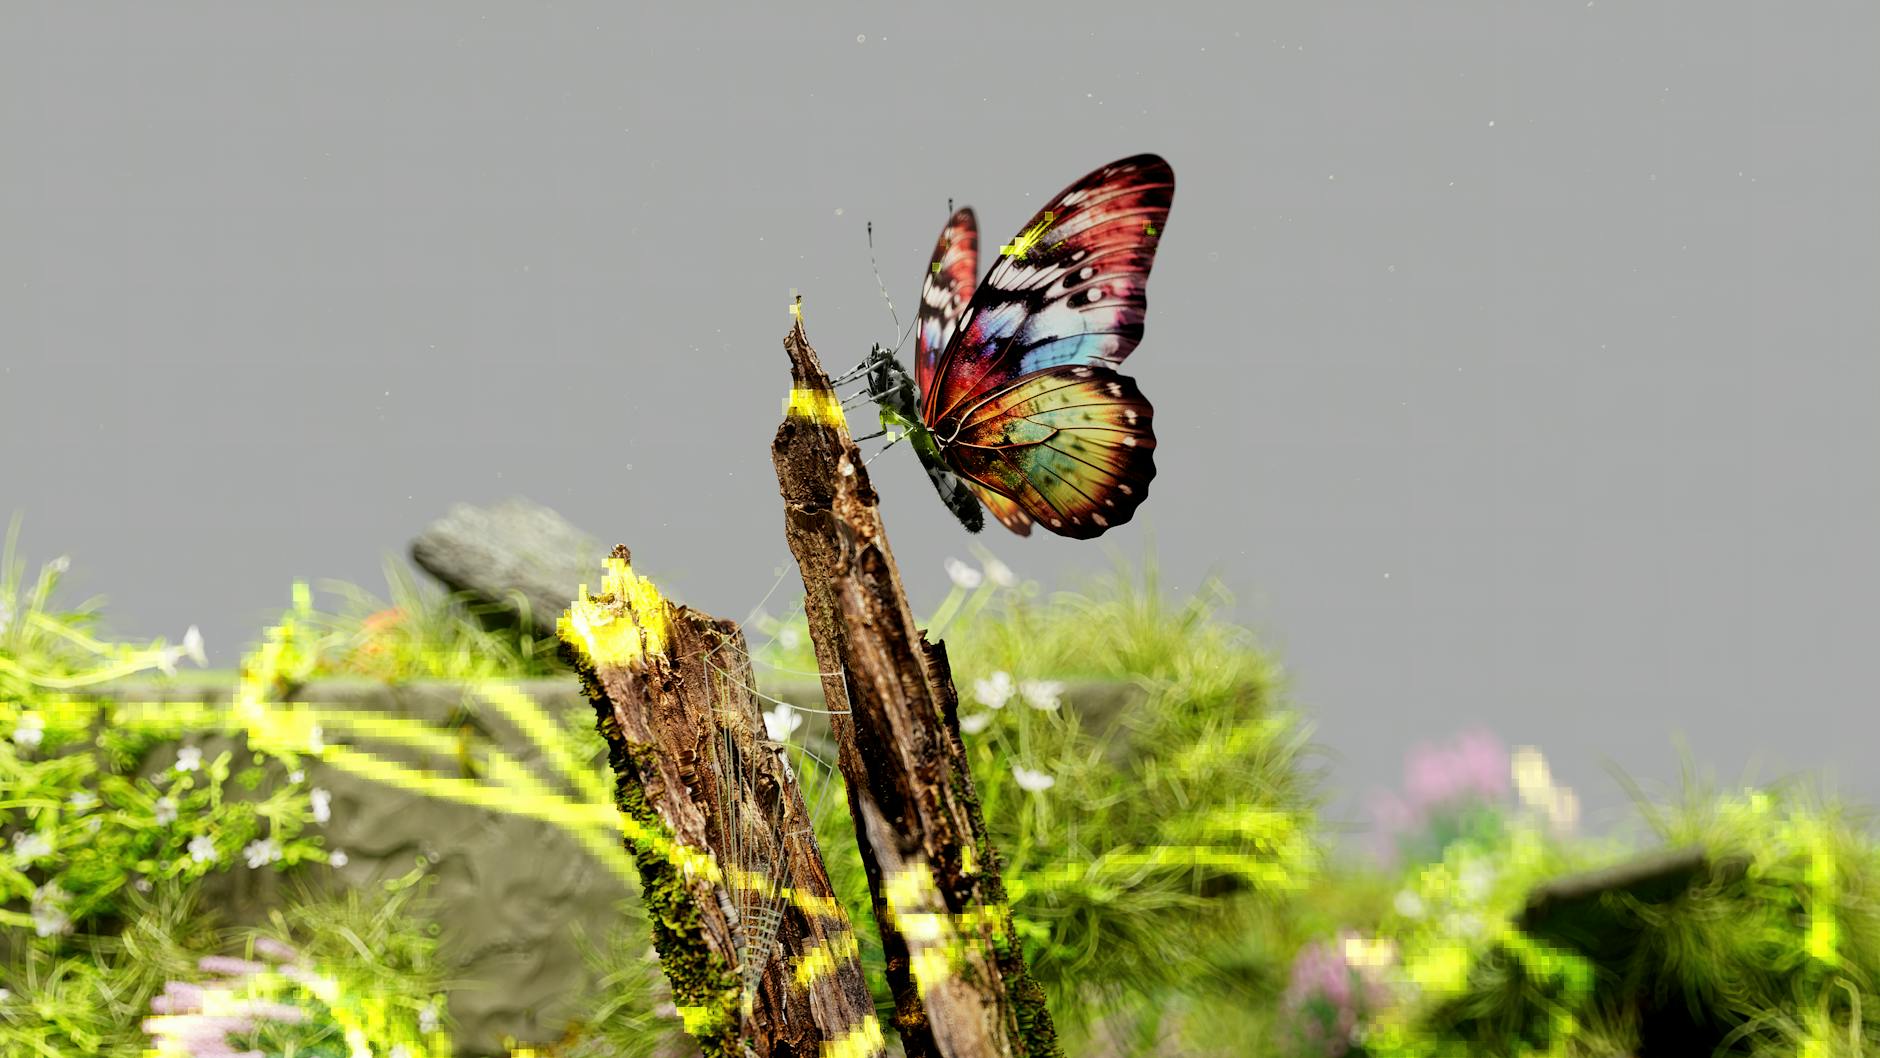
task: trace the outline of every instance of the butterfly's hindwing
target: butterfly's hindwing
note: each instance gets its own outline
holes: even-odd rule
[[[1104,366],[1060,365],[1028,376],[982,396],[961,414],[955,434],[940,437],[948,461],[974,484],[983,501],[989,492],[998,494],[1021,514],[1064,536],[1089,539],[1131,519],[1155,474],[1153,410],[1131,379]],[[998,520],[1016,532],[1018,519],[989,502]]]
[[[1032,520],[1018,504],[1008,497],[978,484],[970,479],[963,479],[972,491],[1001,524],[1019,536],[1030,536]]]

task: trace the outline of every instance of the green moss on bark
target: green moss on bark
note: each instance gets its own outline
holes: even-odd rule
[[[648,916],[652,937],[675,1002],[706,1058],[737,1058],[744,1053],[740,1038],[742,983],[733,966],[711,952],[704,938],[699,911],[686,884],[684,873],[665,851],[677,847],[674,837],[647,799],[642,776],[653,771],[653,747],[630,743],[621,731],[599,681],[586,660],[563,644],[563,656],[574,666],[597,713],[597,729],[609,745],[609,763],[616,777],[616,804],[651,837],[644,840],[625,840],[638,868],[642,884],[642,904]]]

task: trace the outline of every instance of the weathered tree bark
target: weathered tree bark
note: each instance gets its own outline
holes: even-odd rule
[[[882,1053],[885,1040],[862,975],[852,929],[831,887],[797,781],[781,751],[765,740],[742,633],[736,624],[668,603],[647,580],[634,576],[626,547],[616,547],[598,595],[576,599],[558,626],[565,656],[580,674],[608,746],[630,847],[639,866],[654,941],[683,1019],[708,1058],[754,1054],[759,1058],[868,1057]],[[776,925],[776,950],[754,941],[767,919]],[[763,967],[753,990],[742,977],[747,966]]]
[[[829,709],[848,711],[831,719],[897,1008],[896,1023],[909,1058],[1046,1058],[1060,1053],[1042,991],[1026,970],[957,730],[956,699],[942,647],[926,643],[913,618],[883,528],[875,494],[828,379],[806,337],[799,319],[785,340],[794,386],[773,445],[773,458],[786,508],[786,532],[803,577],[810,630],[821,671]]]

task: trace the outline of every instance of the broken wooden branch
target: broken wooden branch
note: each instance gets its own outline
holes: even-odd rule
[[[853,930],[832,889],[795,775],[777,745],[767,740],[752,687],[748,653],[738,625],[668,603],[647,579],[634,575],[625,546],[613,549],[597,596],[582,590],[557,627],[564,655],[579,673],[609,747],[628,844],[636,857],[656,947],[687,1029],[708,1058],[870,1057],[882,1053],[885,1042],[859,964]]]
[[[832,388],[798,318],[785,341],[794,383],[772,450],[786,512],[786,534],[803,576],[808,619],[832,723],[897,1009],[896,1024],[909,1058],[1046,1058],[1060,1053],[1043,994],[1025,967],[957,729],[956,700],[943,648],[927,644],[912,615],[883,529],[877,499]]]

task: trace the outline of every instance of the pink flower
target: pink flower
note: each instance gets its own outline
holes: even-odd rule
[[[269,968],[265,964],[249,960],[226,956],[207,956],[199,959],[198,966],[203,972],[226,974],[250,974],[263,972]]]
[[[1390,1002],[1389,990],[1374,967],[1352,965],[1344,955],[1348,944],[1358,940],[1356,933],[1346,930],[1333,942],[1314,942],[1302,948],[1295,959],[1290,980],[1282,1003],[1289,1016],[1294,1037],[1312,1053],[1338,1058],[1348,1053],[1359,1023]]]
[[[173,1012],[180,1013],[199,1008],[202,1002],[204,991],[202,987],[186,982],[170,981],[165,984],[164,994],[155,1000],[167,1001],[175,1007],[171,1010],[158,1012]]]
[[[1510,790],[1510,758],[1505,748],[1492,733],[1479,729],[1460,734],[1453,746],[1443,747],[1420,743],[1411,750],[1406,763],[1406,790],[1413,808],[1424,809],[1470,798],[1492,800],[1505,797]]]
[[[1460,734],[1449,744],[1418,743],[1406,754],[1405,792],[1402,797],[1381,793],[1372,797],[1371,810],[1377,825],[1372,834],[1379,857],[1388,862],[1397,852],[1412,851],[1417,855],[1429,855],[1457,838],[1477,809],[1494,809],[1507,800],[1512,786],[1512,757],[1497,737],[1485,729],[1474,729]],[[1409,850],[1401,843],[1410,842]]]
[[[299,958],[297,951],[289,946],[271,938],[259,937],[254,940],[254,947],[257,952],[278,961],[293,961]]]

